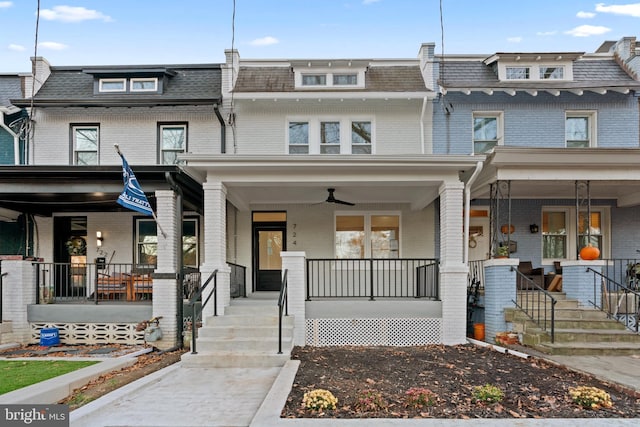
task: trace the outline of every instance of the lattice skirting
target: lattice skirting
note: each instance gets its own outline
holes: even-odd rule
[[[136,331],[136,324],[100,323],[31,323],[31,343],[39,343],[40,337],[40,330],[44,328],[57,328],[59,331],[60,342],[64,344],[127,344],[132,345],[144,343],[144,331]]]
[[[364,318],[360,319],[306,319],[306,344],[313,346],[329,346],[352,345],[372,346],[376,345],[403,346],[434,344],[441,344],[441,319],[437,318]]]

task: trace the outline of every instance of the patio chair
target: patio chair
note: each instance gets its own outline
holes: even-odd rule
[[[532,268],[532,261],[521,261],[518,267],[518,271],[522,273],[526,277],[532,281],[538,286],[544,289],[544,268]],[[518,274],[518,290],[528,290],[535,289],[529,281],[525,280],[520,276]]]
[[[134,300],[151,299],[153,292],[153,279],[151,275],[155,267],[137,266],[132,270],[132,292]]]
[[[98,275],[96,283],[96,287],[99,299],[120,299],[124,296],[127,297],[127,287],[131,279],[131,275],[127,273],[104,273],[98,272]]]

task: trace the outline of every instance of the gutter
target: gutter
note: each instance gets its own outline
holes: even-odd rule
[[[463,263],[468,266],[469,248],[468,244],[469,238],[470,216],[470,197],[471,187],[477,178],[483,167],[483,162],[477,162],[475,169],[473,173],[469,179],[465,184],[464,195],[464,226],[463,259]]]
[[[221,127],[221,142],[220,153],[222,154],[226,153],[226,123],[222,116],[221,115],[218,104],[214,104],[214,110],[217,117],[220,123]]]

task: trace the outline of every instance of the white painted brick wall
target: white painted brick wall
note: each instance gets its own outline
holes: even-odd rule
[[[3,311],[3,320],[12,321],[13,339],[21,343],[28,343],[31,335],[30,327],[27,318],[27,305],[36,303],[36,288],[35,271],[31,261],[22,261],[4,260],[2,263],[2,273],[8,273],[3,279],[3,293],[2,297]]]
[[[294,345],[304,346],[306,342],[305,329],[306,316],[305,309],[305,294],[306,272],[305,252],[301,251],[293,252],[282,252],[282,272],[287,271],[288,307],[289,315],[294,316]]]

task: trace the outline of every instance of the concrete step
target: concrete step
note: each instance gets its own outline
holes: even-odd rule
[[[556,309],[554,311],[554,316],[556,320],[565,320],[569,321],[574,320],[612,320],[607,315],[607,314],[599,310],[578,308],[570,309]],[[534,309],[532,310],[528,310],[528,313],[535,318],[544,318],[545,316],[549,318],[551,317],[551,309]],[[529,316],[522,311],[518,309],[513,313],[514,319],[523,319]]]
[[[264,315],[277,316],[279,315],[278,306],[274,304],[259,304],[263,301],[259,301],[255,303],[235,303],[225,308],[225,315]]]
[[[198,337],[196,344],[198,352],[209,353],[219,351],[250,352],[248,351],[265,352],[273,351],[277,353],[279,340],[278,337],[266,338],[226,338]],[[292,341],[292,337],[282,339],[282,349],[286,348],[290,350],[293,346]]]
[[[203,338],[207,337],[212,338],[219,338],[223,339],[236,338],[269,338],[278,337],[279,334],[278,327],[258,325],[259,326],[241,325],[236,326],[207,326],[199,329],[198,336]],[[290,326],[284,326],[282,332],[282,336],[287,338],[293,336],[293,328]]]
[[[277,327],[279,323],[279,318],[277,315],[259,314],[243,313],[241,314],[228,314],[221,316],[211,316],[206,318],[205,326],[254,326],[258,325],[263,326],[273,326]],[[293,326],[293,316],[283,316],[283,325],[289,326]]]
[[[637,355],[640,351],[640,343],[617,343],[613,346],[611,342],[583,343],[569,342],[571,343],[544,343],[533,347],[537,350],[547,354],[562,355],[617,355]]]
[[[640,343],[640,335],[634,333],[628,330],[594,329],[555,329],[554,334],[556,343],[599,343]],[[540,343],[550,341],[550,330],[545,331],[541,329],[532,328],[527,330],[525,335],[530,339],[534,338],[533,343]]]
[[[290,358],[290,351],[283,350],[283,354],[277,354],[277,350],[268,352],[250,352],[224,351],[202,352],[198,349],[198,354],[186,353],[181,357],[182,367],[193,368],[223,368],[242,367],[249,368],[272,367],[282,367]]]

